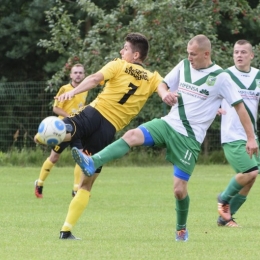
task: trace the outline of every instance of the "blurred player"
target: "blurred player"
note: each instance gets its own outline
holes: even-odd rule
[[[53,106],[53,112],[58,115],[61,119],[70,115],[77,113],[80,108],[81,110],[86,103],[87,92],[83,92],[72,99],[64,102],[60,102],[56,99]],[[35,194],[37,198],[43,198],[43,188],[44,182],[48,176],[52,168],[58,160],[60,156],[60,145],[56,145],[52,150],[49,157],[45,161],[42,166],[39,177],[35,182]],[[71,82],[68,84],[61,87],[56,95],[60,95],[76,88],[85,77],[84,66],[81,64],[75,64],[71,69],[70,76]],[[72,196],[75,196],[76,192],[77,192],[80,180],[81,172],[80,167],[76,163],[74,170],[74,183],[72,192]],[[74,146],[73,141],[70,146]]]
[[[247,136],[234,108],[230,107],[224,99],[222,102],[221,109],[223,113],[221,120],[221,141],[226,158],[237,174],[231,179],[226,189],[218,196],[218,211],[220,215],[217,221],[218,226],[238,227],[238,224],[234,220],[233,216],[246,200],[249,192],[254,183],[259,171],[259,155],[254,155],[251,159],[246,150],[246,146]],[[233,50],[233,54],[234,66],[228,68],[227,71],[235,83],[243,99],[243,101],[250,116],[251,123],[254,127],[255,132],[257,132],[257,125],[258,111],[260,92],[260,71],[250,65],[254,57],[252,46],[247,40],[240,40],[235,43]],[[255,140],[258,136],[255,134]]]

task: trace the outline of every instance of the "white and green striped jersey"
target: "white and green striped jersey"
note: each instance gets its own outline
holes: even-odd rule
[[[239,71],[234,65],[226,70],[230,75],[243,99],[243,101],[251,119],[255,132],[256,134],[257,128],[257,120],[258,108],[260,92],[260,71],[257,69],[252,67],[249,73]],[[228,104],[225,100],[223,100],[221,106],[227,113],[221,117],[221,143],[226,143],[239,140],[247,140],[246,134],[237,114],[235,109]],[[255,136],[257,140],[257,135],[255,135]]]
[[[224,97],[230,105],[234,105],[243,101],[242,100],[241,96],[238,92],[236,87],[229,74],[223,71],[221,67],[213,63],[210,67],[198,70],[193,69],[189,61],[186,59],[181,61],[178,65],[173,68],[171,72],[166,75],[164,82],[167,84],[171,91],[178,91],[179,94],[178,103],[172,107],[168,115],[161,118],[164,120],[175,130],[181,134],[194,139],[201,143],[203,142],[207,130],[215,118],[222,101]]]

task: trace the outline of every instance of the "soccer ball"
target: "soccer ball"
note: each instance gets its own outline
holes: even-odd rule
[[[46,145],[50,146],[54,146],[60,144],[64,140],[66,133],[66,128],[65,124],[62,120],[55,116],[49,116],[44,119],[40,124],[38,128],[38,134],[39,142]]]

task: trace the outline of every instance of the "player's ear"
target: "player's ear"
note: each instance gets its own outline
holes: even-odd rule
[[[210,57],[210,52],[209,51],[205,51],[205,53],[204,53],[206,58]]]
[[[136,51],[135,53],[134,51],[134,60],[139,60],[140,58],[140,52]]]

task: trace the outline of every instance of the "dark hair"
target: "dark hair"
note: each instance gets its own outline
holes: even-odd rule
[[[143,35],[139,33],[130,33],[125,37],[125,41],[130,42],[134,51],[136,51],[140,53],[140,58],[143,62],[147,57],[149,49],[149,44],[147,38]]]

